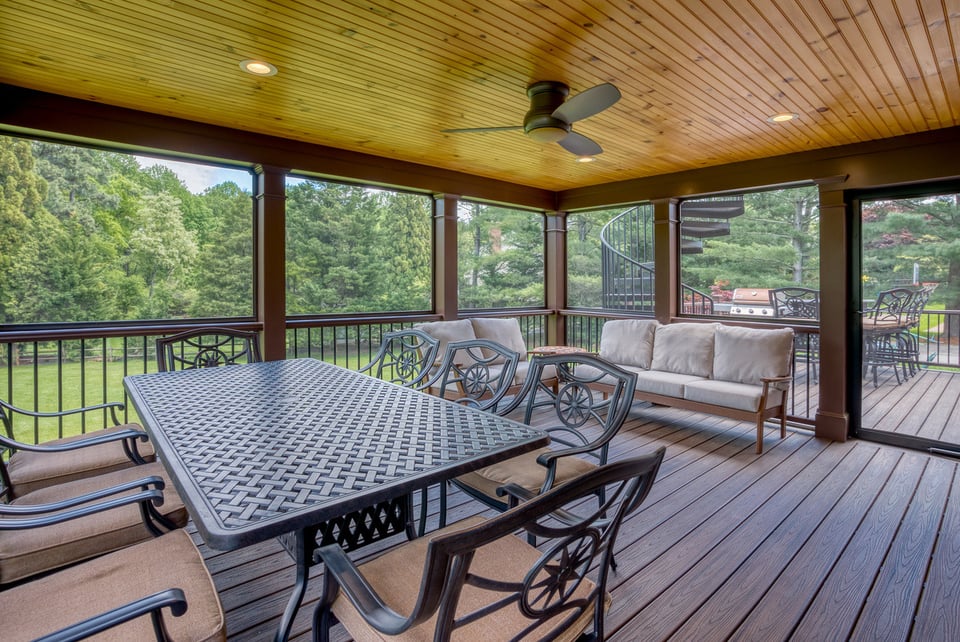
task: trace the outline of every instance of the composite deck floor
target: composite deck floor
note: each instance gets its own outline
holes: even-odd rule
[[[647,452],[666,444],[667,455],[649,499],[625,524],[618,541],[617,570],[609,579],[613,602],[606,619],[609,640],[764,640],[881,640],[960,641],[960,476],[957,461],[857,440],[839,443],[817,439],[804,430],[791,430],[783,441],[773,429],[767,431],[764,455],[754,454],[754,428],[749,424],[681,410],[637,404],[615,443],[615,458]],[[271,640],[294,580],[294,567],[286,554],[275,541],[228,553],[211,551],[194,535],[206,557],[227,614],[228,637],[232,642]],[[296,618],[293,640],[309,640],[312,608],[316,602],[322,568],[314,568],[305,604]],[[480,512],[482,507],[458,494],[451,494],[451,520]],[[337,639],[349,639],[341,630]]]

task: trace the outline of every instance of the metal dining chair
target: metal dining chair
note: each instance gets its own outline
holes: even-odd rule
[[[542,493],[607,463],[610,442],[621,428],[629,413],[636,385],[636,375],[589,353],[538,355],[531,360],[531,370],[523,390],[501,409],[503,414],[510,414],[519,407],[524,407],[524,423],[531,424],[536,413],[536,424],[550,435],[552,445],[454,478],[451,483],[471,497],[494,509],[502,511],[508,509],[508,499],[499,493],[505,484],[518,484],[531,493]],[[541,372],[549,367],[556,372],[559,383],[556,387],[541,380]],[[446,524],[447,498],[443,488],[440,495],[440,527]],[[610,388],[603,396],[590,387],[601,382]]]
[[[191,330],[156,339],[156,352],[159,372],[188,369],[216,367],[226,365],[258,362],[262,361],[259,333],[218,327],[211,327]]]
[[[323,589],[315,614],[314,632],[322,642],[330,640],[330,628],[339,621],[354,639],[448,640],[455,634],[458,639],[508,640],[529,639],[604,639],[604,615],[610,600],[606,587],[619,528],[626,516],[637,510],[650,491],[664,455],[663,447],[650,454],[594,468],[572,482],[537,495],[517,485],[506,485],[502,492],[512,508],[490,519],[469,518],[423,538],[407,542],[357,566],[338,545],[318,548],[317,558],[325,564]],[[542,542],[539,550],[515,534],[521,530]],[[607,489],[601,505],[581,501],[587,496],[600,494]]]
[[[20,408],[0,399],[0,416],[4,429],[0,437],[0,500],[9,501],[32,491],[153,461],[156,455],[146,433],[138,423],[122,423],[118,415],[125,407],[123,403],[113,402],[60,411],[42,412]],[[34,444],[18,441],[15,437],[15,420],[19,417],[29,422],[60,421],[64,418],[92,413],[104,414],[109,413],[114,426],[85,433]]]
[[[417,388],[427,379],[437,360],[439,341],[422,330],[410,328],[384,333],[377,353],[368,364],[357,371],[403,386]]]
[[[448,342],[443,358],[436,372],[423,387],[445,399],[486,411],[496,412],[516,383],[516,373],[520,355],[515,351],[491,340],[481,339]]]

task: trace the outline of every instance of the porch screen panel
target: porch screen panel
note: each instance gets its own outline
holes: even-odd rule
[[[430,310],[432,289],[432,235],[431,228],[432,200],[429,196],[339,183],[290,177],[286,189],[286,258],[287,314],[294,315],[424,311]]]
[[[459,307],[463,310],[543,307],[545,303],[544,268],[544,218],[542,213],[465,201],[461,201],[458,210],[458,279]]]

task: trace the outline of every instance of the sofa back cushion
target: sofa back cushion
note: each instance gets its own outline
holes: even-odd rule
[[[439,341],[437,356],[437,362],[442,361],[448,343],[452,341],[458,341],[476,339],[477,337],[474,332],[470,319],[452,321],[439,321],[423,323],[413,326],[425,332]]]
[[[656,327],[650,369],[710,378],[713,371],[714,359],[714,335],[718,324],[714,323],[703,324],[695,323],[675,323]]]
[[[492,340],[515,352],[519,353],[521,362],[527,359],[527,349],[522,334],[518,319],[514,318],[474,318],[470,320],[476,338]],[[504,358],[500,357],[493,362],[502,362]],[[484,356],[489,358],[488,351],[484,350]]]
[[[716,331],[713,370],[713,379],[752,384],[760,384],[763,378],[789,375],[794,342],[794,332],[791,328],[775,329],[757,329],[720,325]]]
[[[659,325],[658,321],[646,319],[620,319],[605,322],[602,329],[599,353],[600,358],[615,364],[650,369],[653,355],[655,331]]]

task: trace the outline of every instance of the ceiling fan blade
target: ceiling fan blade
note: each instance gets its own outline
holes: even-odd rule
[[[559,145],[568,151],[578,156],[594,156],[602,153],[602,147],[591,139],[575,132],[570,132],[567,136],[558,142]]]
[[[441,130],[441,133],[483,133],[503,131],[511,131],[522,130],[524,126],[505,126],[501,127],[487,127],[475,128],[453,129],[447,129]]]
[[[590,117],[610,107],[620,99],[621,94],[615,86],[609,83],[603,83],[579,93],[566,101],[553,112],[553,116],[570,123]]]

